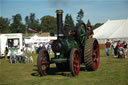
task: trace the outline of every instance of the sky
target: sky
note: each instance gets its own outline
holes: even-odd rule
[[[105,23],[108,19],[113,20],[124,19],[128,18],[128,0],[0,0],[0,16],[5,17],[3,18],[8,18],[12,20],[12,16],[17,15],[15,14],[20,13],[22,17],[24,24],[24,20],[25,16],[29,16],[31,12],[36,14],[36,19],[40,19],[42,17],[46,15],[48,15],[56,17],[56,15],[55,11],[59,9],[62,9],[64,11],[63,18],[64,19],[66,14],[68,13],[72,15],[74,21],[76,24],[76,20],[77,14],[81,8],[84,12],[84,16],[83,20],[86,24],[88,19],[89,19],[92,24],[101,23]]]

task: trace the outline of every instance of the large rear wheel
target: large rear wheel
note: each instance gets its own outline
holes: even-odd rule
[[[75,76],[79,74],[80,70],[80,57],[78,52],[76,48],[75,48],[71,50],[69,61],[69,68],[73,76]]]
[[[44,76],[47,75],[50,64],[49,54],[48,53],[46,49],[42,49],[40,52],[38,57],[37,60],[38,71],[40,75],[40,76]]]
[[[86,41],[84,51],[84,60],[86,67],[87,70],[89,71],[93,71],[97,70],[99,66],[100,54],[98,41],[94,38],[92,38],[87,40]]]

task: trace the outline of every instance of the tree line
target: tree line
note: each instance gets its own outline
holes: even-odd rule
[[[21,33],[25,34],[26,32],[28,33],[32,33],[34,32],[29,30],[26,28],[30,28],[38,32],[50,32],[51,36],[52,35],[56,34],[57,28],[56,21],[56,17],[48,15],[46,16],[41,17],[40,19],[36,19],[36,17],[35,13],[31,13],[27,16],[26,16],[24,20],[25,20],[25,23],[21,22],[23,21],[23,17],[22,19],[21,14],[17,14],[13,16],[12,15],[12,20],[8,19],[9,18],[0,17],[0,33]],[[69,26],[65,28],[71,29],[74,28],[75,24],[74,25],[74,21],[71,15],[72,14],[66,14],[64,23],[64,27],[67,26]],[[84,13],[82,9],[80,9],[80,10],[77,14],[76,20],[77,18],[77,23],[79,23],[83,22]],[[93,29],[94,29],[102,25],[104,23],[98,23],[94,25],[92,25]],[[89,19],[87,23],[87,24],[91,25],[91,23]]]

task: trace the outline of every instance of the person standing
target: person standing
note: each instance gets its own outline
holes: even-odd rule
[[[112,54],[115,58],[117,54],[116,52],[116,48],[117,42],[113,40],[112,41],[111,45],[112,43]]]
[[[128,47],[128,43],[127,45],[126,41],[124,41],[123,45],[125,56],[126,59],[127,57]]]
[[[111,44],[108,38],[107,41],[105,44],[106,52],[106,56],[110,56],[110,52]]]
[[[7,46],[5,49],[5,60],[9,59],[7,58],[8,52],[9,51]]]

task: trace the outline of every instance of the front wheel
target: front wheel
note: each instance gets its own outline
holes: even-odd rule
[[[40,76],[44,76],[47,75],[50,64],[49,54],[48,53],[46,49],[42,49],[39,54],[37,60],[38,71],[40,75]]]
[[[71,50],[69,61],[69,68],[73,76],[75,76],[79,74],[80,70],[80,57],[78,52],[76,48],[75,48]]]

